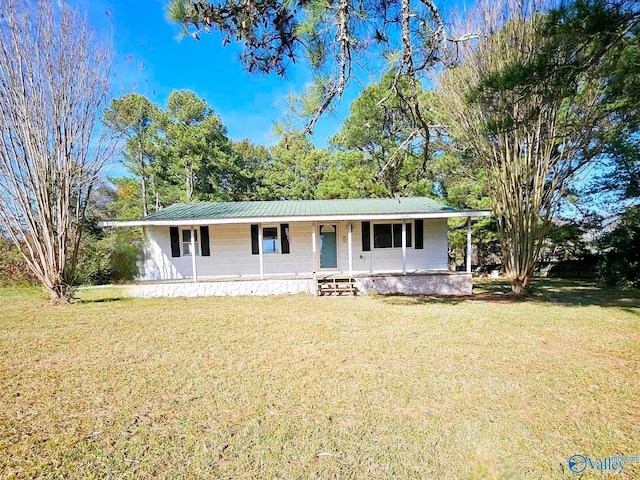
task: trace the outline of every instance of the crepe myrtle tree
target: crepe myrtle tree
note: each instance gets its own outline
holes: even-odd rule
[[[558,4],[552,0],[503,0],[498,2],[481,1],[461,29],[472,28],[484,34],[480,40],[461,45],[461,60],[459,65],[444,72],[438,79],[438,86],[449,115],[449,134],[453,140],[466,146],[483,165],[497,223],[505,268],[515,294],[522,294],[529,283],[552,219],[572,181],[605,150],[598,140],[600,132],[609,128],[612,118],[610,106],[603,103],[608,80],[599,67],[617,53],[620,44],[637,22],[637,7],[631,2],[590,2],[589,8],[555,8]],[[572,24],[581,29],[569,35],[561,33]],[[591,18],[595,12],[600,20],[594,23]]]
[[[96,133],[98,116],[110,87],[111,48],[97,37],[82,13],[63,1],[31,0],[0,0],[0,230],[14,243],[37,278],[46,288],[53,300],[67,302],[71,296],[87,201],[101,168],[110,155],[112,143],[107,137]]]

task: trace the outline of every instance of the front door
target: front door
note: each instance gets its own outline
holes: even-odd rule
[[[337,268],[337,239],[336,235],[337,229],[337,225],[320,225],[319,234],[320,232],[320,268]]]

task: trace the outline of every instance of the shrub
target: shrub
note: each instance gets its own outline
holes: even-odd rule
[[[603,253],[603,257],[597,268],[598,277],[609,285],[640,287],[640,242],[640,204],[627,209],[622,215],[619,223],[614,230],[603,235],[599,241],[599,245]]]
[[[141,241],[137,235],[124,231],[119,231],[115,233],[108,233],[102,238],[97,238],[93,235],[86,235],[82,245],[74,280],[75,285],[90,285],[126,282],[134,279],[138,274],[138,262],[141,256]]]
[[[36,285],[39,284],[37,279],[16,247],[9,241],[5,239],[0,239],[0,286]]]

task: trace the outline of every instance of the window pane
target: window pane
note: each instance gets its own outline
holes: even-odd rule
[[[182,229],[182,247],[183,255],[191,255],[191,235],[192,231],[188,229]],[[196,255],[200,255],[200,250],[198,240],[198,232],[196,229],[193,236],[195,245],[195,249]]]
[[[402,225],[400,224],[393,224],[393,246],[396,247],[401,247],[402,245]]]
[[[269,239],[264,239],[263,242],[263,252],[266,253],[277,253],[278,251],[278,245],[277,240]]]
[[[278,229],[274,227],[263,228],[263,253],[276,253],[279,251],[278,244]]]
[[[400,248],[402,247],[402,224],[393,224],[393,246]],[[406,225],[406,239],[407,247],[412,247],[412,226],[409,222]]]
[[[263,238],[268,239],[266,238],[273,239],[277,239],[277,228],[273,227],[263,228]]]
[[[374,224],[374,248],[390,248],[392,245],[392,235],[391,224]]]

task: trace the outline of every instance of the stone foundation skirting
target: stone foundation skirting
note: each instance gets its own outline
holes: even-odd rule
[[[471,274],[461,273],[452,273],[450,274],[414,275],[406,276],[376,276],[356,278],[356,286],[361,294],[378,294],[383,295],[394,294],[417,295],[446,295],[451,296],[472,295],[472,278]]]
[[[160,297],[189,297],[212,296],[262,296],[296,294],[304,293],[313,295],[314,287],[312,279],[270,279],[264,280],[224,281],[193,283],[163,283],[134,285],[130,291],[130,296],[143,298]]]
[[[128,296],[143,298],[162,297],[236,296],[263,296],[276,295],[305,294],[314,295],[315,285],[312,279],[274,279],[260,280],[244,280],[191,283],[176,282],[172,283],[154,283],[133,285],[128,290]],[[358,294],[376,294],[383,295],[394,294],[417,295],[472,295],[472,278],[470,274],[460,273],[444,273],[439,274],[411,275],[407,276],[391,275],[356,277],[355,285],[358,289]]]

